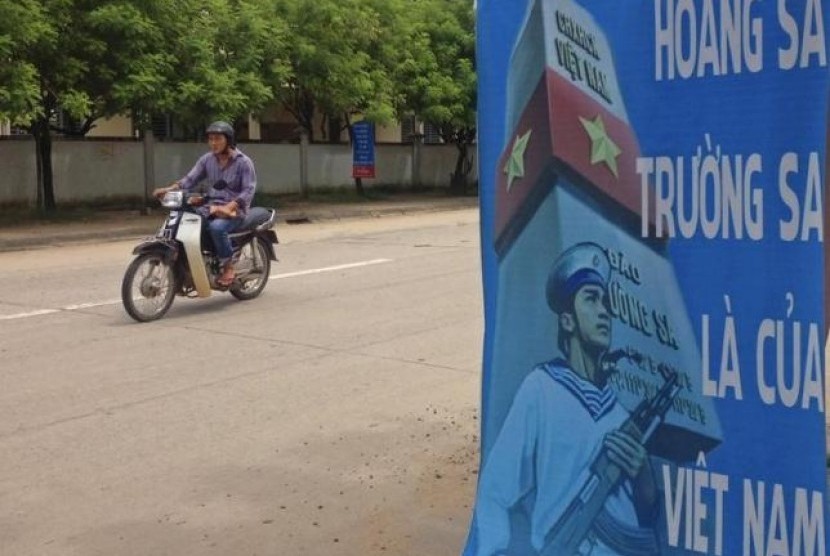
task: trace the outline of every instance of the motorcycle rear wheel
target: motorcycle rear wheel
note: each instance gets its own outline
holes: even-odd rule
[[[160,254],[146,253],[135,258],[130,264],[126,270],[121,289],[122,302],[127,313],[138,322],[148,322],[157,320],[164,316],[172,304],[176,291],[175,273],[169,263]]]
[[[259,239],[255,239],[242,247],[239,259],[237,263],[237,271],[248,271],[249,273],[241,282],[237,281],[230,287],[229,291],[236,299],[244,301],[253,299],[259,296],[264,289],[268,281],[270,273],[270,260],[267,246]]]

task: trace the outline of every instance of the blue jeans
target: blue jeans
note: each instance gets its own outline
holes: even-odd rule
[[[242,218],[227,219],[221,218],[215,218],[208,221],[209,231],[212,238],[218,259],[223,266],[231,261],[233,254],[231,242],[229,238],[229,234],[234,232],[240,226],[244,219]]]

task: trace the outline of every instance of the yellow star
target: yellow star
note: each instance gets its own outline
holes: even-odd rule
[[[591,164],[595,165],[602,162],[606,164],[615,177],[618,177],[617,157],[622,153],[621,149],[614,143],[607,133],[603,122],[600,115],[596,115],[598,116],[592,121],[579,117],[580,121],[588,134],[592,142],[591,153]]]
[[[524,160],[525,153],[533,130],[528,130],[525,134],[517,138],[515,142],[510,156],[508,159],[503,172],[508,176],[507,188],[508,193],[512,187],[515,180],[525,177]]]

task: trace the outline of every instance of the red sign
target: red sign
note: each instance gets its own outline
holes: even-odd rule
[[[353,178],[375,178],[375,166],[373,165],[371,166],[353,166]]]

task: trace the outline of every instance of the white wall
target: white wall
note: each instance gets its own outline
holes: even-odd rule
[[[455,168],[458,152],[457,148],[453,145],[422,145],[421,150],[421,157],[420,180],[422,185],[432,187],[448,186],[450,182],[450,177]],[[477,162],[475,146],[471,146],[469,152],[473,162],[473,168],[469,180],[474,181],[477,175]]]
[[[412,177],[413,147],[410,145],[376,145],[376,158],[375,162],[376,170],[376,178],[373,180],[369,180],[369,183],[377,183],[395,186],[408,186],[412,184]]]
[[[109,197],[140,197],[144,191],[143,143],[138,141],[86,140],[54,140],[53,145],[53,168],[56,200],[80,202]],[[277,194],[298,193],[300,189],[300,145],[250,143],[240,145],[241,149],[253,159],[256,165],[259,191]],[[21,202],[32,204],[36,199],[36,170],[34,141],[27,140],[0,140],[0,159],[5,161],[0,177],[0,203]],[[353,187],[351,148],[347,145],[314,144],[309,146],[309,188]],[[206,149],[205,145],[196,143],[156,142],[154,151],[155,186],[167,185],[186,174]],[[374,184],[404,187],[412,185],[413,167],[413,145],[378,145],[376,152],[376,179],[363,181],[369,188]],[[456,149],[452,146],[422,146],[421,185],[446,188],[455,163]]]
[[[347,145],[313,144],[309,146],[309,185],[311,189],[322,187],[345,187],[353,184],[352,173],[352,156],[351,147]]]
[[[52,162],[55,198],[57,202],[91,199],[98,197],[126,197],[143,195],[143,144],[131,141],[79,141],[54,141],[52,148]]]
[[[0,155],[3,161],[3,170],[0,174],[0,203],[9,202],[22,202],[30,204],[34,204],[36,200],[36,155],[33,141],[13,140],[0,141]]]
[[[279,194],[300,192],[301,186],[299,145],[273,144],[250,144],[246,145],[240,145],[240,149],[254,160],[257,176],[258,190],[264,193]]]

